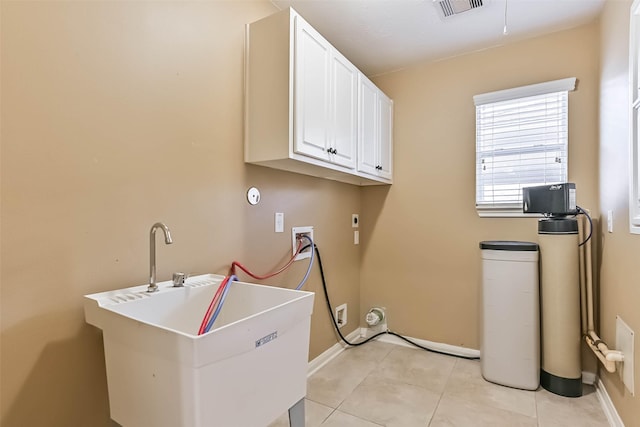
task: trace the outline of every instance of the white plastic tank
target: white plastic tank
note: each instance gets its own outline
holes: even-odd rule
[[[490,382],[521,389],[534,390],[538,388],[540,375],[540,326],[539,303],[539,252],[537,243],[513,241],[485,241],[480,243],[482,258],[481,350],[481,368],[483,377]]]

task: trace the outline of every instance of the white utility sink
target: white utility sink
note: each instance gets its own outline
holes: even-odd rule
[[[310,322],[314,293],[239,282],[232,284],[222,309],[211,331],[203,335],[197,335],[202,318],[223,276],[209,274],[188,278],[183,288],[174,288],[172,282],[160,282],[158,292],[148,293],[145,285],[85,296],[85,317],[87,322],[103,330],[104,346],[111,415],[112,419],[125,427],[256,427],[265,426],[305,398]]]

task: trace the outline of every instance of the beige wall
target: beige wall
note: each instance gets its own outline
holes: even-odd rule
[[[638,267],[638,255],[640,251],[640,235],[629,234],[629,118],[628,104],[629,98],[628,78],[629,74],[629,22],[631,1],[608,1],[601,18],[600,149],[600,182],[601,216],[606,217],[607,210],[612,210],[614,219],[613,233],[606,232],[606,228],[602,228],[602,261],[600,287],[601,303],[600,312],[601,339],[615,346],[616,314],[620,316],[635,332],[635,398],[630,394],[616,374],[610,374],[601,368],[600,376],[618,412],[627,427],[640,426],[640,345],[637,337],[640,330],[640,289]]]
[[[334,304],[349,303],[349,332],[371,304],[387,306],[392,330],[415,337],[473,348],[479,347],[477,328],[480,261],[477,242],[490,239],[536,240],[535,219],[478,219],[474,207],[474,94],[570,76],[579,78],[578,90],[570,94],[570,179],[578,184],[578,202],[598,214],[613,208],[615,233],[595,236],[596,245],[602,237],[601,311],[603,338],[613,340],[615,314],[620,314],[637,331],[640,327],[637,306],[639,287],[631,280],[638,240],[627,232],[626,134],[629,122],[619,97],[625,97],[628,2],[607,2],[600,39],[597,24],[376,77],[375,81],[395,102],[395,185],[362,189],[353,186],[246,165],[242,161],[242,71],[243,25],[276,11],[267,1],[189,3],[131,2],[1,2],[1,193],[1,306],[0,389],[2,426],[109,426],[101,333],[83,322],[82,294],[144,283],[148,273],[148,228],[159,219],[170,225],[176,243],[170,246],[158,243],[159,278],[165,281],[175,270],[224,273],[234,258],[264,272],[288,255],[290,234],[273,234],[273,213],[285,212],[285,226],[314,225]],[[336,342],[321,295],[317,294],[313,317],[310,357],[314,357]],[[640,419],[640,407],[615,376],[603,375],[607,389],[628,426]],[[254,184],[262,190],[262,204],[251,208],[244,200],[245,189]],[[350,214],[361,213],[361,247],[353,246]],[[303,274],[306,264],[299,263],[279,282],[291,288]],[[306,289],[321,292],[316,268]],[[600,95],[600,147],[598,151],[598,101]]]
[[[285,227],[314,224],[334,304],[349,303],[349,331],[356,327],[359,310],[359,248],[352,245],[351,214],[360,211],[360,189],[352,186],[243,164],[242,109],[244,25],[276,11],[268,1],[168,2],[1,2],[1,7],[2,114],[1,153],[2,206],[1,215],[1,426],[109,426],[105,371],[100,331],[84,323],[81,298],[84,294],[145,283],[148,279],[148,230],[155,221],[164,221],[171,229],[175,244],[166,247],[158,237],[158,279],[167,280],[173,271],[225,273],[232,259],[240,260],[260,271],[270,270],[289,255],[290,233],[273,233],[274,211],[285,212]],[[318,292],[312,320],[311,358],[336,342],[322,297]],[[307,262],[299,262],[279,283],[292,288],[303,275]],[[252,208],[245,200],[246,189],[253,184],[262,190],[262,203]],[[315,268],[306,289],[320,291],[319,273]]]
[[[480,254],[478,243],[484,240],[537,240],[536,219],[479,218],[475,209],[475,109],[472,97],[476,94],[567,77],[576,76],[579,82],[577,90],[569,94],[569,180],[577,184],[579,204],[598,213],[597,168],[598,26],[591,24],[580,28],[433,63],[427,63],[373,79],[394,101],[395,174],[391,188],[368,188],[363,190],[361,304],[362,311],[373,305],[382,305],[388,308],[390,329],[413,337],[478,349],[478,304],[480,272]]]

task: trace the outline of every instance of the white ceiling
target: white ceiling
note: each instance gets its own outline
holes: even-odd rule
[[[606,0],[484,0],[484,6],[447,18],[443,17],[437,4],[432,0],[271,0],[278,8],[283,9],[291,6],[363,72],[370,76],[397,70],[419,62],[440,59],[508,43],[582,25],[596,19]],[[504,36],[505,3],[508,34]]]

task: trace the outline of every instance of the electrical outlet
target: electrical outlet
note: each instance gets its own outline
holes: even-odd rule
[[[313,226],[306,226],[302,227],[292,227],[292,255],[295,255],[301,238],[303,247],[312,244],[309,240],[302,236],[308,236],[314,242]],[[310,246],[302,251],[295,256],[295,261],[310,258],[313,250],[313,247]]]
[[[278,233],[283,233],[284,231],[284,213],[280,212],[276,212],[275,215],[275,232]]]
[[[359,215],[357,214],[352,214],[352,228],[358,228],[359,226]]]
[[[625,385],[633,397],[634,395],[634,331],[624,322],[620,316],[616,316],[616,339],[615,348],[624,354],[624,362],[618,362],[616,367]]]
[[[341,328],[347,324],[347,305],[346,303],[336,307],[335,312],[335,319],[339,329],[340,328]]]

